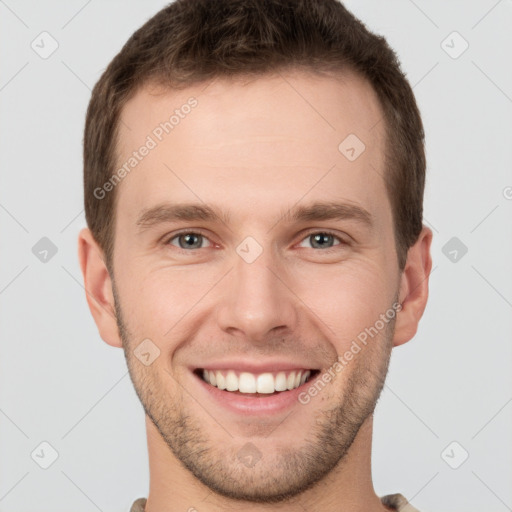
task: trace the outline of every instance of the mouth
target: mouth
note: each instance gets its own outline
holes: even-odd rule
[[[198,368],[194,370],[194,374],[204,382],[210,386],[224,392],[246,397],[261,398],[267,397],[273,395],[286,394],[303,386],[315,378],[321,371],[317,369],[300,369],[272,372],[254,373],[232,369],[214,369]]]

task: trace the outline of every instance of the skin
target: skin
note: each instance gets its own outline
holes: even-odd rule
[[[112,346],[123,347],[134,386],[145,408],[150,467],[150,487],[146,512],[173,512],[196,508],[199,512],[242,511],[387,511],[374,491],[371,472],[372,413],[385,380],[391,350],[413,338],[427,302],[432,232],[426,226],[409,252],[404,271],[398,271],[391,207],[383,182],[385,128],[378,99],[368,83],[348,71],[340,77],[315,76],[301,71],[289,72],[236,81],[221,79],[175,91],[147,84],[124,106],[119,137],[118,161],[121,166],[163,120],[193,96],[199,103],[116,187],[118,198],[112,274],[106,269],[102,251],[87,228],[79,233],[79,254],[88,303],[103,340]],[[208,361],[237,356],[251,361],[279,356],[325,371],[348,350],[352,341],[390,308],[396,299],[403,305],[398,314],[307,404],[296,403],[286,413],[248,419],[209,401],[190,367],[204,367]],[[228,211],[226,222],[201,220],[162,222],[142,230],[136,223],[142,211],[162,203],[197,202]],[[282,215],[294,207],[319,201],[336,201],[366,209],[373,219],[372,228],[355,219],[291,221]],[[352,163],[337,148],[351,132],[363,141],[367,149]],[[160,349],[160,355],[147,367],[135,357],[134,350],[147,337]],[[235,250],[248,235],[256,240],[263,252],[249,264]],[[262,456],[254,466],[245,468],[236,455],[250,441]],[[187,248],[177,230],[201,234],[194,249]],[[335,236],[316,244],[313,235],[326,230]]]

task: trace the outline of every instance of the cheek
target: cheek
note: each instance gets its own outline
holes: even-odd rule
[[[206,267],[202,270],[190,267],[185,269],[169,268],[156,268],[148,272],[139,282],[133,282],[129,293],[132,304],[133,326],[138,326],[139,332],[144,328],[144,335],[151,338],[151,336],[165,344],[172,339],[178,339],[185,334],[184,330],[191,327],[187,321],[189,317],[197,317],[205,303],[204,298],[213,287],[218,280],[218,276],[206,272]]]
[[[330,339],[339,351],[349,344],[361,332],[373,325],[392,305],[394,296],[394,285],[389,272],[373,260],[360,260],[341,264],[336,268],[325,269],[321,266],[305,275],[295,277],[296,288],[292,287],[308,308],[313,311],[315,315],[309,315],[317,324]]]

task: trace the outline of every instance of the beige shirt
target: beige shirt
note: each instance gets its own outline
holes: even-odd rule
[[[381,497],[382,504],[386,506],[393,510],[400,512],[419,512],[418,510],[408,503],[407,499],[400,493],[388,495]],[[146,503],[146,498],[138,498],[133,504],[129,512],[144,512],[144,508]]]

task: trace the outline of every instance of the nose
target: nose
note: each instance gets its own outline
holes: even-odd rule
[[[286,272],[274,261],[270,250],[264,250],[256,260],[250,263],[236,254],[234,260],[234,267],[227,277],[225,284],[225,292],[222,303],[218,310],[217,320],[220,328],[231,335],[243,337],[253,343],[265,343],[271,336],[295,330],[297,323],[298,317],[295,305],[298,301],[287,283]]]

